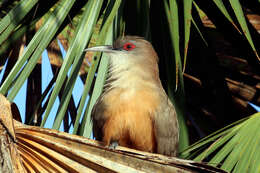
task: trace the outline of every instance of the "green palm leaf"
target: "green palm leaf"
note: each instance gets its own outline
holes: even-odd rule
[[[241,120],[225,128],[220,130],[212,135],[201,140],[195,144],[190,147],[186,152],[194,153],[198,150],[202,149],[203,151],[192,156],[196,161],[203,161],[207,162],[211,165],[219,166],[223,169],[227,171],[231,171],[236,173],[245,172],[258,172],[258,167],[255,165],[260,165],[258,144],[259,146],[260,133],[258,129],[260,122],[260,113],[257,113],[247,118],[242,120]]]

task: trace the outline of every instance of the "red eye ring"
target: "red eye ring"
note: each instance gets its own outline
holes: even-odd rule
[[[125,43],[123,46],[123,49],[127,51],[129,51],[133,50],[136,46],[132,43],[128,42],[129,43]]]

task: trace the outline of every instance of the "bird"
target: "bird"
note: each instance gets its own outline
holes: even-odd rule
[[[101,52],[106,53],[109,58],[109,63],[107,77],[104,84],[103,90],[101,94],[94,105],[91,113],[91,117],[93,122],[93,134],[96,140],[103,141],[106,146],[115,149],[118,145],[134,149],[148,152],[157,153],[169,156],[177,156],[179,137],[179,128],[176,111],[174,106],[168,97],[160,81],[158,64],[159,58],[151,43],[142,37],[136,36],[121,36],[112,45],[98,46],[85,49],[86,51]]]

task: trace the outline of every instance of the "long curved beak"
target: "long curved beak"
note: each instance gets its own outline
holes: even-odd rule
[[[112,46],[95,46],[97,47],[93,47],[85,49],[85,51],[102,52],[109,53],[115,52],[115,51]]]

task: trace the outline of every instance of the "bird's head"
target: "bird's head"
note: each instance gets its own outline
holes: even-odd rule
[[[143,38],[135,36],[125,36],[117,39],[113,44],[114,45],[99,46],[88,48],[85,50],[88,51],[103,52],[109,54],[112,64],[120,64],[125,65],[127,64],[132,65],[136,65],[140,63],[143,64],[147,64],[153,63],[157,64],[158,58],[158,57],[151,44]]]

